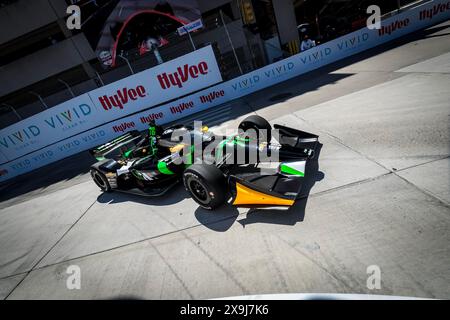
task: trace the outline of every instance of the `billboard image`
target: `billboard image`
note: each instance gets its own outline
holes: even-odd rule
[[[115,66],[118,55],[125,55],[129,52],[135,51],[141,54],[169,44],[166,36],[176,33],[178,28],[200,18],[201,14],[196,0],[110,0],[96,1],[82,0],[77,3],[81,9],[81,14],[83,18],[82,29],[100,61],[105,68]]]

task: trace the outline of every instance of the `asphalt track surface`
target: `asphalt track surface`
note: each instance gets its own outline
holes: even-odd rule
[[[320,134],[320,158],[307,170],[309,197],[287,211],[238,209],[227,206],[213,213],[200,209],[181,186],[160,199],[148,199],[119,193],[103,194],[91,180],[88,170],[93,161],[86,152],[23,176],[0,186],[0,299],[110,299],[125,298],[148,299],[200,299],[259,294],[294,293],[358,293],[433,298],[450,298],[450,134],[450,22],[422,31],[196,116],[217,131],[233,130],[246,115],[256,113],[274,122]],[[79,266],[81,271],[81,290],[67,290],[67,268],[72,265]],[[369,290],[367,267],[377,265],[381,271],[381,289]]]

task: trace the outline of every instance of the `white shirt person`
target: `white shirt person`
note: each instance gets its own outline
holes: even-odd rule
[[[316,45],[315,41],[311,40],[306,34],[304,38],[304,39],[301,44],[301,51],[304,51],[316,46]]]

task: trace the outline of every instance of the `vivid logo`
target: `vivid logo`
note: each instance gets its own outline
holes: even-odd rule
[[[366,42],[369,38],[369,34],[367,33],[363,33],[362,35],[358,35],[353,37],[349,39],[344,40],[337,44],[339,50],[350,49],[351,49],[360,44]]]
[[[20,144],[21,144],[34,138],[40,135],[41,131],[38,126],[32,125],[28,127],[20,130],[0,139],[0,145],[6,148]]]
[[[135,88],[130,89],[126,88],[126,87],[120,90],[117,90],[116,94],[109,96],[105,95],[98,98],[102,106],[106,110],[110,110],[113,106],[118,108],[123,109],[125,105],[131,101],[135,101],[141,98],[146,97],[146,91],[144,86],[140,85]]]
[[[260,80],[260,76],[259,75],[255,75],[255,76],[244,79],[232,85],[232,87],[234,90],[238,90],[238,89],[242,90],[250,88],[257,84]]]
[[[206,75],[208,72],[208,66],[206,62],[202,61],[197,65],[190,66],[186,64],[182,67],[178,67],[176,72],[172,73],[164,73],[157,76],[157,78],[162,89],[168,89],[172,86],[176,86],[182,88],[187,81],[191,78],[197,78],[201,75]]]
[[[313,53],[312,53],[300,58],[301,62],[304,64],[316,62],[321,60],[325,58],[330,55],[331,55],[332,51],[332,49],[328,47],[324,49],[321,49]]]
[[[14,171],[18,171],[29,168],[31,165],[31,161],[28,159],[26,159],[11,165],[11,167]]]
[[[58,126],[63,126],[72,124],[74,120],[80,120],[84,117],[88,116],[92,111],[90,106],[86,104],[82,104],[77,107],[61,112],[49,118],[44,120],[50,127],[54,129]]]
[[[90,106],[86,104],[82,104],[77,107],[71,108],[53,115],[43,120],[45,124],[52,129],[63,128],[75,124],[76,120],[81,120],[85,117],[91,114],[92,110]],[[7,148],[14,146],[20,145],[26,142],[32,142],[34,138],[38,137],[41,133],[41,128],[36,125],[31,125],[27,127],[19,130],[8,135],[4,137],[0,138],[0,146]]]
[[[289,62],[289,63],[278,66],[273,68],[269,70],[264,72],[264,73],[267,78],[271,78],[280,76],[287,73],[293,69],[294,68],[294,64],[293,62]]]
[[[37,155],[32,157],[33,161],[38,162],[38,163],[52,158],[54,154],[53,152],[49,150],[50,151],[43,152]]]

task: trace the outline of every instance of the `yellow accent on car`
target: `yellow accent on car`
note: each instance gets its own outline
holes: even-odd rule
[[[183,144],[177,144],[179,145],[174,145],[176,146],[172,147],[169,149],[171,153],[175,153],[178,152],[184,148],[186,146]]]
[[[233,205],[270,205],[291,206],[294,204],[294,200],[285,199],[266,194],[249,188],[239,183],[236,183],[237,194],[234,200]]]

